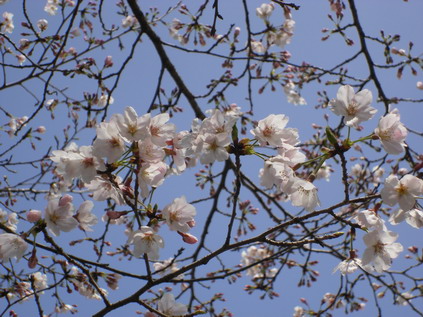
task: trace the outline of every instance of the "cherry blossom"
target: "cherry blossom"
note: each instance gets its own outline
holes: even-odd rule
[[[171,258],[160,262],[155,262],[153,265],[156,272],[157,274],[157,272],[162,276],[173,273],[179,270],[179,269],[173,258]],[[184,274],[181,274],[174,278],[177,279],[182,279],[184,276]]]
[[[286,186],[289,182],[294,176],[294,172],[290,166],[286,162],[287,160],[282,156],[276,156],[272,158],[265,161],[264,168],[260,170],[260,177],[261,185],[269,189],[275,185],[279,187],[281,191],[286,191]]]
[[[135,231],[130,234],[128,240],[127,244],[131,244],[134,246],[132,254],[136,257],[140,257],[144,254],[148,255],[149,259],[153,260],[157,260],[159,257],[159,249],[164,247],[164,242],[163,238],[155,233],[153,229],[147,226],[142,226],[140,229]]]
[[[269,46],[274,45],[278,46],[279,47],[284,49],[285,45],[290,43],[292,38],[295,24],[295,21],[292,19],[286,19],[282,27],[276,30],[277,31],[272,31],[268,32],[267,36],[267,40],[269,44]],[[298,99],[298,103],[291,102],[294,104],[305,104],[305,100],[303,99]]]
[[[288,81],[284,86],[284,92],[287,98],[287,101],[292,104],[295,105],[306,105],[307,103],[305,99],[296,91],[296,86],[292,81]]]
[[[400,209],[392,213],[389,219],[389,221],[392,225],[396,225],[400,223],[405,220],[409,225],[417,229],[423,228],[423,211],[419,209],[415,208],[407,211]]]
[[[44,11],[48,13],[49,15],[53,16],[57,14],[58,6],[58,0],[47,0],[47,2],[44,8]]]
[[[138,183],[140,187],[141,191],[141,196],[146,199],[150,192],[148,186],[155,188],[161,185],[164,181],[164,179],[168,170],[168,165],[163,162],[159,162],[153,163],[144,164],[140,170],[138,176]]]
[[[9,233],[0,234],[0,261],[6,262],[12,258],[16,258],[19,260],[24,254],[28,248],[28,244],[19,236],[15,234]]]
[[[350,126],[357,128],[360,123],[366,121],[370,120],[375,114],[377,110],[370,106],[372,99],[372,94],[370,90],[365,89],[356,93],[352,87],[348,85],[344,85],[339,88],[336,99],[331,100],[330,105],[332,111],[337,115],[345,117],[345,125]]]
[[[97,138],[94,142],[93,146],[93,150],[95,155],[101,157],[105,157],[108,159],[108,163],[112,163],[119,159],[126,149],[124,141],[122,137],[119,132],[118,128],[115,121],[109,122],[103,122],[98,125],[96,130],[97,134]]]
[[[96,176],[98,171],[104,171],[106,168],[103,160],[95,155],[94,155],[92,146],[82,146],[78,149],[73,146],[67,150],[57,150],[52,152],[53,156],[49,158],[57,164],[56,172],[64,177],[65,181],[71,183],[74,178],[81,178],[86,183],[91,182]]]
[[[386,228],[384,220],[379,217],[373,210],[362,210],[364,211],[359,211],[355,212],[352,218],[353,219],[362,227],[367,228],[386,230]]]
[[[385,116],[380,119],[378,126],[374,131],[375,135],[379,138],[383,147],[387,153],[392,154],[399,154],[403,152],[406,145],[404,141],[406,138],[408,133],[406,128],[400,121],[400,116],[398,110],[394,109],[389,113]]]
[[[42,32],[46,30],[47,30],[48,26],[48,21],[45,19],[41,19],[37,21],[37,27],[39,28],[40,32]]]
[[[413,208],[416,202],[416,198],[423,193],[423,181],[412,175],[408,175],[403,176],[400,181],[396,175],[391,175],[385,180],[384,187],[381,191],[381,195],[383,202],[389,205],[389,206],[393,206],[398,203],[403,210],[407,211]]]
[[[47,275],[40,272],[38,272],[31,274],[31,276],[32,280],[33,278],[34,288],[37,290],[42,290],[47,288],[48,287],[47,280]]]
[[[94,206],[93,202],[91,201],[84,201],[80,206],[75,217],[76,219],[79,223],[79,228],[84,231],[93,231],[91,227],[92,226],[98,223],[98,217],[91,212]]]
[[[192,226],[194,222],[194,216],[196,215],[196,211],[195,207],[187,202],[185,196],[174,199],[172,203],[165,206],[162,212],[163,217],[168,225],[170,230],[179,231],[185,233],[189,231]]]
[[[364,252],[362,259],[363,266],[369,266],[373,268],[376,272],[381,273],[386,270],[390,268],[393,259],[398,257],[399,253],[403,251],[403,246],[399,243],[395,243],[398,237],[398,234],[391,231],[377,230],[373,230],[365,235],[363,239],[367,247]]]
[[[270,4],[263,3],[260,7],[256,8],[256,13],[258,17],[264,20],[267,20],[271,15],[274,9],[274,7],[273,3],[268,3]]]
[[[90,183],[85,185],[93,194],[93,199],[99,201],[103,201],[107,199],[112,199],[119,205],[123,205],[125,202],[121,188],[123,185],[120,183],[122,182],[120,177],[116,176],[113,183],[106,176],[104,177],[100,176],[96,176]]]
[[[334,273],[339,270],[340,271],[342,275],[350,274],[354,272],[360,267],[362,266],[362,263],[360,259],[358,258],[349,258],[341,262],[335,267],[333,271]]]
[[[120,133],[128,142],[141,140],[147,136],[147,125],[151,115],[147,114],[140,117],[139,118],[136,112],[132,107],[126,107],[124,114],[115,114],[114,117],[115,117],[114,121],[115,121]]]
[[[247,250],[241,253],[241,264],[244,266],[249,266],[254,263],[261,262],[248,268],[246,272],[250,276],[254,279],[262,278],[266,276],[267,277],[272,278],[276,273],[278,271],[268,265],[269,262],[262,262],[263,259],[269,258],[272,254],[267,248],[263,247],[250,246]]]
[[[68,232],[74,229],[78,226],[78,221],[73,217],[74,213],[74,207],[72,203],[72,196],[66,195],[59,199],[53,199],[49,201],[47,206],[45,210],[45,215],[44,219],[46,223],[47,227],[55,236],[59,236],[61,231]]]
[[[114,99],[113,97],[106,94],[104,94],[99,98],[97,106],[98,105],[100,107],[106,107],[108,103],[110,105],[114,103]],[[74,36],[77,36],[77,34],[74,34]],[[79,30],[78,31],[79,33]]]
[[[285,127],[289,120],[289,118],[282,114],[276,115],[272,114],[267,117],[259,121],[257,127],[251,130],[250,131],[260,143],[262,146],[267,145],[278,147],[282,147],[286,143],[293,145],[298,144],[298,133],[296,129],[290,129]]]
[[[176,302],[173,294],[169,293],[165,293],[159,301],[158,304],[158,311],[168,316],[183,316],[187,314],[188,312],[186,305],[179,303]]]
[[[147,132],[151,138],[151,141],[155,144],[159,146],[166,146],[166,141],[173,139],[175,132],[175,125],[171,123],[167,123],[170,117],[168,113],[162,113],[156,116],[155,116],[148,121],[147,126]]]
[[[229,154],[225,148],[231,143],[230,137],[227,135],[221,135],[223,134],[218,135],[208,134],[204,140],[203,151],[200,157],[200,162],[203,164],[209,164],[215,161],[224,161],[229,158]]]
[[[2,16],[3,16],[4,20],[0,25],[1,27],[0,29],[2,32],[13,33],[14,28],[13,19],[14,14],[8,12],[4,12]]]
[[[310,212],[315,210],[315,207],[319,205],[320,203],[319,199],[317,195],[317,189],[312,183],[299,178],[293,178],[287,186],[287,192],[290,196],[291,202],[293,206],[299,206]]]
[[[408,292],[404,292],[402,293],[396,297],[395,302],[398,305],[404,306],[408,305],[411,300],[412,297],[413,299],[413,295]]]

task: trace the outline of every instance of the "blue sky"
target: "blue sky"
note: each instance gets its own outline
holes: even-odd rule
[[[335,292],[341,275],[330,273],[338,261],[321,255],[316,269],[322,274],[312,288],[297,288],[299,275],[296,268],[283,271],[274,289],[281,296],[271,301],[258,299],[259,294],[247,295],[242,288],[251,281],[244,275],[231,285],[225,280],[210,284],[210,290],[205,288],[198,292],[204,296],[223,291],[227,300],[218,306],[226,307],[237,316],[291,316],[301,297],[306,297],[315,309],[326,292]],[[348,48],[342,39],[335,35],[322,43],[322,28],[333,28],[327,16],[329,6],[327,1],[298,1],[301,9],[291,13],[296,22],[293,42],[284,48],[292,53],[291,63],[298,64],[305,62],[322,67],[330,67],[341,62],[359,50],[355,28],[348,29],[347,34],[356,44]],[[377,36],[382,28],[388,34],[401,34],[401,40],[394,46],[407,49],[409,41],[414,41],[413,54],[422,53],[423,45],[418,32],[423,29],[423,2],[389,1],[357,1],[361,24],[369,36]],[[319,101],[316,92],[325,89],[330,98],[335,98],[339,85],[327,86],[323,83],[306,85],[301,92],[308,106],[295,106],[288,104],[282,88],[278,87],[274,93],[267,89],[262,95],[256,92],[263,83],[253,82],[254,119],[259,120],[272,113],[283,113],[290,117],[288,126],[298,128],[301,141],[307,140],[314,131],[311,127],[312,123],[326,125],[324,114],[329,115],[329,125],[337,126],[339,119],[327,109],[314,110]],[[132,105],[141,116],[151,103],[160,66],[156,53],[149,40],[143,36],[143,43],[136,49],[134,58],[120,79],[120,83],[113,95],[115,102],[110,108],[109,116],[114,113],[121,113],[126,106]],[[223,71],[220,66],[224,60],[189,53],[167,47],[167,51],[181,76],[195,95],[202,95],[210,79],[220,75]],[[55,120],[44,110],[31,125],[36,128],[39,124],[46,126],[48,131],[41,141],[35,141],[36,151],[23,146],[14,151],[14,157],[24,160],[42,156],[50,145],[55,146],[54,135],[60,135],[59,140],[63,139],[63,128],[67,123],[69,112],[63,104],[58,107]],[[198,166],[180,177],[171,177],[157,191],[156,198],[161,208],[174,198],[185,194],[189,201],[204,196],[195,186],[194,175],[200,167]],[[423,79],[421,73],[414,77],[407,68],[401,80],[396,80],[396,73],[391,71],[379,71],[381,81],[389,97],[404,97],[421,100],[423,92],[416,88],[416,82]],[[25,115],[34,108],[35,100],[19,86],[13,89],[0,91],[2,107],[16,116]],[[240,44],[246,42],[244,22],[241,15],[236,14],[242,9],[242,1],[225,1],[218,3],[224,20],[218,21],[218,33],[232,24],[241,26]],[[339,178],[339,166],[333,164],[335,171],[331,182],[317,181],[322,208],[338,201],[337,197],[342,194]],[[85,92],[98,93],[96,81],[84,79],[74,81],[58,76],[54,82],[62,88],[67,87],[66,93],[80,100]],[[125,49],[121,52],[116,41],[87,56],[94,57],[100,66],[106,56],[112,55],[116,65],[125,57],[136,34],[128,34],[123,42]],[[399,107],[402,120],[407,127],[421,132],[422,107],[417,103],[400,103]],[[166,247],[161,256],[163,260],[173,255],[178,248],[184,247],[189,251],[196,247],[183,244],[179,236],[163,234],[167,240]],[[1,12],[7,11],[15,13],[15,32],[11,38],[17,41],[22,28],[18,22],[22,17],[21,4],[17,1],[12,1],[0,7]],[[185,111],[171,119],[180,130],[189,130],[193,114],[184,98],[180,101]],[[87,315],[97,311],[100,303],[88,301],[78,295],[63,294],[66,303],[76,302]],[[226,95],[228,103],[237,103],[244,111],[248,109],[244,82]],[[40,18],[47,18],[53,27],[60,17],[50,17],[43,11],[44,1],[35,1],[28,4],[28,11],[35,21]],[[400,233],[400,241],[406,247],[415,241],[415,237],[420,232],[404,224],[392,229]],[[224,217],[211,227],[208,248],[217,247],[223,239],[222,228],[225,224]],[[110,291],[110,300],[116,301],[140,287],[139,282],[122,281],[119,292]],[[258,172],[263,163],[255,157],[243,160],[246,173],[258,183]],[[387,317],[410,312],[409,308],[392,305],[393,298],[383,298],[381,304],[387,307]],[[365,77],[368,71],[362,57],[347,67],[351,75]],[[142,263],[138,261],[117,261],[113,258],[109,260],[114,265],[141,274]],[[209,204],[198,204],[197,226],[192,233],[199,235],[208,210]],[[34,208],[43,210],[46,204],[44,199],[33,201],[20,201],[17,209],[24,210]],[[253,13],[261,1],[249,1],[253,30],[258,31],[263,29],[263,24]],[[171,1],[143,1],[139,3],[144,10],[149,6],[159,7],[161,11],[177,2]],[[123,245],[126,241],[122,228],[114,228],[110,237],[114,246]],[[120,25],[121,17],[113,14],[116,8],[108,3],[105,9],[108,24]],[[261,212],[253,218],[258,228],[264,229],[273,224]],[[368,41],[376,63],[383,63],[383,49]],[[95,130],[89,129],[81,134],[78,145],[90,144],[95,134]],[[355,313],[354,316],[375,316],[374,301],[370,296],[365,311]],[[222,260],[230,266],[240,263],[240,252],[224,255]],[[16,312],[25,315],[33,311],[34,305],[29,302],[14,307]],[[165,26],[159,25],[156,29],[163,39],[174,45],[179,44],[169,37]],[[374,107],[378,109],[377,119],[383,112],[383,105],[376,102],[376,88],[371,84],[365,87],[371,90],[374,96]],[[68,250],[73,254],[87,253],[92,250],[86,245],[81,244]],[[81,232],[74,234],[63,234],[59,241],[63,243],[85,236]],[[38,80],[27,82],[26,87],[40,95],[41,84]],[[10,72],[9,80],[20,78],[27,69],[17,69]],[[1,140],[2,148],[9,146],[17,139],[10,139],[3,133]],[[368,135],[377,124],[376,118],[364,125]],[[168,92],[175,86],[169,76],[165,75],[164,82]],[[415,149],[421,153],[423,148],[411,134],[407,142],[414,142]],[[273,23],[283,19],[280,9],[270,18]],[[194,12],[198,5],[196,0],[184,2]],[[395,263],[400,268],[409,260],[403,260],[406,250]],[[14,180],[26,178],[27,174],[14,175],[7,172],[9,178]],[[135,306],[129,306],[114,313],[132,313]],[[214,106],[201,99],[200,104],[203,111]],[[46,313],[51,311],[49,295],[45,295]],[[167,20],[177,17],[184,20],[177,12],[172,12]],[[102,215],[104,205],[95,209],[98,216]],[[364,282],[362,289],[368,296],[368,286]],[[239,74],[241,67],[234,67],[233,74]],[[343,311],[337,310],[333,314],[340,317]],[[352,138],[364,135],[354,131]],[[182,296],[178,301],[184,303],[188,297]],[[79,45],[80,37],[70,42]],[[199,272],[207,272],[208,267],[201,267]],[[394,63],[403,59],[394,55]],[[222,165],[216,164],[215,170],[219,170]],[[348,22],[351,18],[347,13],[345,18]],[[226,208],[223,200],[220,208]],[[214,266],[218,262],[214,261],[209,264]],[[211,23],[212,16],[206,16]]]

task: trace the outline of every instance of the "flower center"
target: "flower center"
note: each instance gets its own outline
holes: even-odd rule
[[[270,127],[266,126],[267,127],[263,130],[263,134],[265,137],[269,137],[273,134],[273,130],[272,127]]]
[[[358,111],[358,105],[356,101],[352,100],[349,104],[347,108],[347,114],[350,116],[355,116]]]

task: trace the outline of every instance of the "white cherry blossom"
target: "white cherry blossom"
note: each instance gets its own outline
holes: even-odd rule
[[[34,288],[37,290],[42,290],[47,288],[48,287],[47,280],[47,275],[40,272],[38,272],[31,274],[31,276],[32,280],[33,278]]]
[[[188,203],[187,202],[185,196],[174,199],[172,203],[165,206],[162,212],[163,217],[171,230],[183,232],[185,233],[189,231],[194,222],[194,218],[196,214],[196,210],[194,206]]]
[[[3,16],[4,21],[1,23],[1,27],[0,31],[9,33],[13,33],[14,27],[13,18],[14,14],[8,12],[4,12],[2,16]]]
[[[157,260],[159,257],[159,249],[164,247],[164,242],[163,238],[155,233],[153,229],[147,226],[142,226],[140,229],[133,232],[130,235],[127,243],[133,245],[133,252],[132,252],[135,257],[140,257],[144,254],[148,255],[149,259],[153,260]]]
[[[361,260],[358,258],[349,258],[345,260],[340,262],[334,269],[333,272],[334,273],[339,270],[340,271],[342,275],[350,274],[354,272],[360,267],[362,266]]]
[[[141,196],[145,199],[150,193],[148,186],[154,187],[155,188],[161,185],[164,181],[166,174],[168,170],[168,165],[163,162],[158,162],[156,163],[148,163],[143,165],[139,172],[138,176],[138,183],[140,187],[141,191]]]
[[[115,121],[121,135],[129,142],[135,141],[139,141],[143,139],[148,135],[147,130],[147,125],[150,119],[150,115],[148,114],[138,117],[136,111],[131,107],[126,107],[123,115],[121,114],[115,114]]]
[[[158,304],[158,311],[168,316],[183,316],[187,314],[188,313],[187,306],[183,304],[179,303],[176,302],[173,294],[169,293],[165,293],[159,301]]]
[[[403,251],[403,246],[399,243],[395,243],[398,237],[398,234],[391,231],[379,230],[373,230],[365,235],[363,239],[367,247],[364,252],[362,259],[363,266],[369,266],[373,268],[376,272],[381,273],[391,267],[392,259],[398,257],[399,253]]]
[[[423,211],[419,209],[415,208],[407,211],[400,209],[392,213],[389,219],[389,221],[392,225],[396,225],[400,223],[405,220],[409,225],[417,229],[423,228]]]
[[[271,15],[274,9],[274,7],[273,3],[268,3],[270,4],[263,3],[260,7],[256,8],[256,13],[258,17],[264,20],[267,20]]]
[[[407,211],[413,208],[416,202],[416,198],[423,193],[423,181],[415,176],[407,174],[399,180],[396,175],[391,175],[385,180],[384,187],[381,192],[381,196],[384,203],[388,204],[389,206],[393,206],[398,203],[403,210]]]
[[[95,155],[101,157],[105,157],[108,159],[108,163],[112,163],[119,159],[126,149],[125,145],[124,140],[120,134],[117,126],[115,120],[110,122],[103,122],[98,125],[96,131],[97,137],[93,145],[93,150]]]
[[[292,104],[295,105],[307,105],[307,103],[305,99],[298,93],[296,89],[296,85],[291,81],[288,81],[284,86],[284,92],[287,98],[287,101]]]
[[[337,98],[330,101],[330,106],[332,111],[337,115],[345,117],[345,125],[350,126],[357,128],[360,123],[366,121],[370,120],[375,114],[378,111],[369,105],[372,103],[372,94],[370,90],[365,89],[356,93],[352,87],[348,85],[344,85],[339,88],[337,94]]]
[[[310,212],[315,210],[315,209],[320,203],[317,193],[317,189],[312,183],[299,178],[293,178],[287,186],[287,192],[290,196],[291,202],[293,206],[299,206]]]
[[[55,236],[59,236],[61,231],[68,232],[74,229],[78,226],[78,221],[74,217],[74,207],[72,203],[72,196],[66,195],[58,199],[53,199],[49,201],[47,206],[45,210],[45,217],[44,217],[47,227]]]
[[[364,211],[359,211],[355,212],[352,218],[353,219],[362,227],[369,228],[367,229],[373,228],[377,229],[386,230],[385,224],[384,220],[379,217],[373,210],[362,210]]]
[[[150,119],[147,125],[147,131],[150,136],[153,143],[159,146],[166,146],[166,141],[173,139],[175,132],[175,125],[171,123],[166,123],[169,121],[170,117],[168,113],[162,113],[155,116]]]
[[[90,183],[85,185],[93,194],[93,199],[99,201],[103,201],[107,199],[112,199],[119,205],[124,205],[125,201],[123,196],[121,187],[123,186],[121,183],[122,181],[120,177],[116,176],[113,183],[106,177],[96,176]]]
[[[215,161],[223,162],[229,158],[229,154],[225,148],[230,144],[231,140],[229,136],[225,134],[208,134],[204,140],[203,149],[202,153],[200,157],[200,162],[203,164],[209,164]]]
[[[406,145],[404,141],[406,138],[408,133],[406,128],[400,121],[400,116],[398,110],[394,109],[388,114],[380,119],[378,126],[374,131],[375,135],[379,137],[381,143],[386,152],[390,154],[399,154],[403,152]]]
[[[79,223],[79,228],[84,231],[93,231],[90,227],[96,224],[97,224],[98,220],[97,216],[91,212],[94,206],[94,205],[92,201],[84,201],[80,206],[75,217],[76,219]]]
[[[267,117],[259,121],[257,127],[251,130],[250,131],[260,143],[262,146],[267,145],[278,147],[282,147],[286,143],[293,145],[298,143],[297,136],[298,138],[298,133],[296,129],[284,129],[289,120],[289,118],[282,114],[276,115],[272,114]]]
[[[7,262],[9,259],[14,258],[21,259],[28,247],[28,244],[19,236],[15,234],[9,233],[0,234],[0,260],[3,262]]]

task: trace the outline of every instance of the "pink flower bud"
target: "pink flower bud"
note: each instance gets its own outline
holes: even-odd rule
[[[62,207],[69,203],[71,203],[73,201],[73,197],[67,194],[63,196],[62,196],[59,201],[59,206]]]
[[[109,211],[106,212],[107,217],[111,220],[119,219],[122,216],[126,215],[128,212]]]
[[[42,134],[46,132],[46,128],[43,126],[39,126],[35,131],[41,134]]]
[[[42,214],[40,210],[31,210],[27,212],[26,216],[28,221],[32,223],[34,223],[40,220],[41,218],[41,214]]]
[[[110,56],[107,56],[105,60],[104,65],[105,68],[112,67],[113,65],[112,56],[108,55]]]
[[[423,90],[423,82],[419,81],[416,83],[417,88]]]
[[[35,268],[38,263],[38,260],[36,254],[36,249],[34,248],[32,252],[31,256],[28,261],[28,267],[32,269]]]
[[[179,234],[181,235],[184,242],[190,244],[194,244],[198,242],[198,239],[194,236],[190,234],[186,233],[183,233],[178,231]]]

